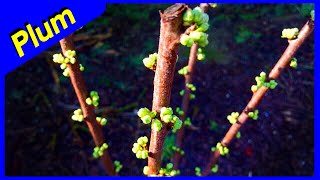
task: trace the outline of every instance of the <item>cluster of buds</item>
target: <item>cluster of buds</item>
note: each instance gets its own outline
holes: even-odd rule
[[[149,57],[143,59],[143,64],[148,68],[152,70],[155,70],[156,68],[156,63],[158,58],[158,54],[156,53],[152,53],[154,54],[149,54]]]
[[[53,56],[53,62],[60,64],[60,68],[63,70],[63,74],[65,77],[69,77],[69,69],[67,65],[68,64],[75,64],[76,62],[75,55],[76,57],[76,52],[73,50],[67,50],[65,53],[65,58],[61,53],[55,54]],[[80,63],[80,70],[83,71],[84,69],[84,68]]]
[[[189,9],[184,13],[183,18],[183,25],[186,26],[192,26],[192,25],[196,26],[195,30],[190,32],[190,34],[184,34],[182,35],[180,40],[181,44],[185,46],[190,47],[194,44],[192,43],[197,43],[199,46],[204,47],[209,43],[208,40],[208,34],[204,33],[204,32],[208,30],[209,26],[208,22],[209,18],[208,14],[204,13],[202,9],[199,7],[197,7],[193,9],[194,10]]]
[[[137,113],[137,114],[140,118],[144,124],[149,124],[156,115],[156,112],[151,111],[147,108],[140,108],[138,112]]]
[[[266,78],[266,74],[265,72],[261,72],[260,75],[255,77],[255,80],[257,84],[251,86],[251,90],[252,92],[256,92],[260,87],[264,86],[268,88],[273,89],[277,86],[277,82],[275,80],[271,80],[268,82],[266,82],[267,76]]]
[[[190,117],[187,117],[184,121],[184,125],[187,126],[191,126],[192,125]]]
[[[178,71],[178,74],[183,75],[187,75],[188,73],[188,66],[186,66],[182,68]]]
[[[184,155],[185,153],[181,148],[174,146],[172,146],[172,150],[179,153],[180,155]]]
[[[160,116],[163,122],[164,121],[166,123],[173,123],[173,127],[172,131],[175,132],[181,128],[182,126],[182,122],[179,118],[178,116],[174,115],[173,116],[173,111],[171,107],[162,107],[160,111]]]
[[[148,156],[148,152],[147,148],[148,138],[145,136],[138,138],[137,142],[133,144],[132,152],[135,153],[137,158],[140,159],[146,159]]]
[[[196,176],[201,176],[201,168],[199,167],[195,167],[195,172]]]
[[[72,116],[71,119],[75,121],[82,122],[84,119],[83,113],[81,109],[78,109],[74,111]]]
[[[180,171],[179,170],[175,170],[173,169],[173,165],[172,163],[168,163],[165,168],[160,168],[158,176],[175,176],[180,174]]]
[[[211,149],[213,151],[215,151],[217,148],[219,151],[220,155],[224,156],[228,154],[229,152],[229,151],[228,147],[223,146],[220,142],[218,143],[217,143],[216,147]]]
[[[104,143],[100,146],[102,147],[95,147],[93,151],[93,154],[92,154],[94,158],[98,158],[102,156],[103,156],[104,150],[106,150],[108,148],[108,144],[106,143]]]
[[[96,117],[96,121],[102,126],[105,126],[107,122],[107,119],[105,118],[100,117]]]
[[[290,63],[290,67],[295,68],[297,68],[298,64],[298,63],[296,58],[292,58]]]
[[[181,115],[179,116],[184,115],[184,111],[179,107],[177,107],[176,110],[177,114]]]
[[[248,116],[254,120],[257,120],[258,118],[259,110],[254,110],[256,111],[250,112],[249,111]]]
[[[237,112],[232,112],[231,114],[227,116],[227,118],[231,124],[235,124],[237,121],[240,114]]]
[[[299,29],[297,28],[289,28],[287,29],[283,29],[281,38],[287,38],[289,40],[296,39],[299,33]]]
[[[86,100],[86,102],[88,105],[92,105],[96,107],[99,105],[99,96],[97,91],[91,91],[90,94],[90,98],[89,96]]]
[[[217,173],[219,168],[219,166],[220,165],[216,164],[211,168],[211,172],[213,173]]]
[[[118,160],[114,161],[115,171],[115,172],[119,173],[120,171],[123,167],[123,165],[119,162],[121,161],[116,161]]]
[[[197,59],[201,61],[205,59],[205,55],[202,48],[198,48],[197,53]]]

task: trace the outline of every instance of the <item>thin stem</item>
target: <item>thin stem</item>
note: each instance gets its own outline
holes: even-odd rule
[[[184,122],[185,119],[188,111],[190,99],[190,95],[191,91],[186,85],[188,84],[192,84],[197,58],[198,44],[194,43],[191,48],[190,50],[188,64],[188,73],[184,76],[185,78],[185,82],[184,95],[182,101],[182,110],[184,113],[180,117],[180,119]],[[176,138],[176,147],[181,148],[184,134],[185,126],[182,126],[180,130],[177,131]],[[175,152],[173,158],[173,163],[174,169],[178,169],[181,156],[180,152]],[[207,12],[209,7],[208,3],[201,3],[200,5],[201,9],[205,12]]]
[[[170,105],[171,92],[174,73],[178,52],[180,41],[180,36],[182,33],[182,15],[188,7],[184,4],[175,4],[166,9],[164,12],[160,12],[161,20],[160,34],[157,64],[155,74],[154,82],[154,86],[153,101],[152,110],[157,112],[159,115],[161,107],[169,107]],[[151,132],[149,151],[148,162],[149,171],[149,175],[157,175],[161,167],[161,156],[164,142],[165,138],[168,133],[168,128],[164,122],[163,127],[161,131],[158,132],[153,130]]]
[[[96,120],[96,116],[94,111],[94,107],[92,105],[88,105],[85,101],[88,95],[88,93],[86,87],[85,82],[81,73],[80,68],[78,61],[77,60],[75,64],[68,64],[70,79],[76,94],[82,110],[84,117],[84,119],[86,123],[93,138],[95,145],[100,147],[105,141],[101,127]],[[108,175],[116,175],[115,171],[114,170],[114,166],[109,154],[108,150],[105,150],[103,154],[104,155],[100,158],[105,168]],[[67,50],[74,50],[74,45],[73,36],[72,34],[59,41],[63,54],[65,54]]]
[[[297,39],[292,40],[288,40],[289,44],[288,46],[278,61],[269,74],[269,79],[277,80],[280,75],[284,69],[288,67],[290,63],[292,58],[296,52],[305,41],[309,35],[313,32],[314,27],[312,22],[308,21],[303,27],[300,32]],[[256,108],[262,100],[262,99],[269,89],[263,86],[255,92],[246,107],[238,118],[238,122],[232,125],[220,143],[224,146],[228,146],[237,133],[241,127],[249,118],[248,113]],[[217,163],[220,156],[219,150],[215,150],[217,151],[211,153],[211,156],[209,162],[202,175],[206,176],[210,174],[212,167]]]

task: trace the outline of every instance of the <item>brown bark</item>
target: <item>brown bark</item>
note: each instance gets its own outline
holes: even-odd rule
[[[186,116],[188,111],[190,99],[190,95],[191,91],[186,85],[186,84],[190,83],[191,85],[194,74],[197,58],[198,45],[195,42],[190,49],[188,64],[188,73],[185,77],[185,82],[184,95],[182,101],[182,107],[181,107],[184,113],[184,114],[180,116],[180,118],[183,122],[186,118]],[[182,126],[180,130],[177,131],[176,138],[176,147],[177,147],[181,148],[183,139],[185,126]],[[173,163],[174,169],[178,169],[179,167],[179,163],[181,156],[180,152],[175,152],[173,158]],[[207,12],[209,7],[208,3],[201,3],[200,5],[201,9],[205,12]]]
[[[93,138],[95,145],[100,147],[105,141],[101,127],[96,120],[96,116],[94,111],[94,107],[92,105],[88,105],[85,101],[88,96],[88,94],[84,80],[80,70],[80,65],[79,67],[78,59],[76,58],[77,60],[75,64],[68,64],[70,79],[76,94],[82,110],[84,117],[84,119],[86,123]],[[100,158],[105,168],[108,175],[116,175],[113,163],[108,152],[108,150],[105,150],[103,156]],[[74,45],[73,36],[72,34],[59,41],[63,53],[64,55],[67,50],[74,50]]]
[[[174,75],[175,66],[177,58],[180,41],[180,36],[182,33],[182,17],[187,8],[186,4],[175,4],[166,9],[164,12],[160,12],[161,20],[160,35],[158,53],[158,57],[154,81],[154,86],[153,101],[152,110],[157,112],[159,115],[161,107],[169,107],[170,103],[172,84],[173,79]],[[148,163],[149,171],[149,175],[157,175],[161,167],[161,157],[163,146],[164,140],[168,132],[168,128],[164,122],[163,127],[161,131],[157,132],[152,130],[150,139],[149,152]]]
[[[314,27],[309,20],[303,27],[300,32],[297,39],[292,40],[288,40],[289,44],[285,51],[280,58],[269,74],[269,79],[277,80],[283,70],[288,67],[290,63],[293,56],[307,38],[313,31]],[[259,104],[266,93],[269,89],[263,86],[256,91],[249,102],[246,107],[242,112],[238,119],[238,122],[232,125],[220,143],[224,146],[228,146],[237,133],[241,127],[248,119],[248,113],[256,108]],[[219,150],[215,150],[217,151],[211,153],[211,156],[208,164],[202,175],[206,176],[210,174],[212,167],[217,163],[220,156]]]

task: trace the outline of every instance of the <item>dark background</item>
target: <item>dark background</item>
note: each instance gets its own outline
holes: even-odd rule
[[[187,154],[181,160],[180,169],[183,175],[194,175],[195,166],[205,167],[211,148],[222,138],[230,126],[225,117],[233,111],[240,112],[246,105],[252,94],[250,88],[255,82],[253,78],[262,71],[269,72],[287,46],[287,40],[280,38],[282,29],[292,27],[301,28],[308,19],[310,10],[314,7],[308,4],[246,5],[219,4],[217,8],[210,9],[208,13],[210,17],[209,44],[206,48],[206,60],[197,63],[194,83],[197,87],[196,99],[192,101],[188,114],[194,126],[186,129],[183,148]],[[142,124],[135,112],[142,107],[151,107],[152,99],[154,73],[143,66],[142,59],[157,50],[159,33],[159,10],[164,9],[170,5],[107,5],[107,10],[103,15],[76,32],[75,41],[79,60],[85,67],[84,75],[88,90],[98,90],[100,97],[100,105],[97,114],[108,118],[108,123],[104,130],[106,141],[109,145],[109,151],[113,160],[119,160],[124,166],[119,175],[142,175],[143,166],[147,164],[147,160],[138,160],[131,151],[132,145],[140,135],[150,136],[150,127]],[[52,61],[52,55],[61,50],[58,44],[29,61],[6,76],[5,133],[5,145],[6,175],[106,175],[99,161],[92,158],[93,142],[85,124],[72,121],[70,117],[75,109],[79,106],[69,79],[62,76],[62,71]],[[233,140],[230,146],[230,156],[220,158],[218,175],[264,176],[269,175],[313,175],[314,167],[314,83],[313,79],[314,67],[314,40],[312,34],[295,55],[298,60],[298,69],[287,69],[281,76],[276,89],[268,93],[259,107],[260,112],[258,121],[249,120],[241,130],[242,138]],[[181,97],[178,92],[184,87],[184,78],[177,74],[174,79],[171,101],[171,107],[181,106]],[[189,52],[188,48],[181,46],[176,71],[186,65]],[[166,142],[164,157],[164,165],[170,161],[170,151],[167,150],[174,141],[174,136],[170,135]]]

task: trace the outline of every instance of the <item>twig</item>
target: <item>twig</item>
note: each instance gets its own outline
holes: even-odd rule
[[[155,73],[154,84],[153,100],[152,111],[156,111],[159,115],[161,107],[169,107],[170,103],[172,85],[174,73],[180,40],[180,36],[182,33],[182,14],[187,10],[187,5],[183,4],[176,4],[169,7],[164,12],[160,12],[161,20],[160,34],[157,65]],[[158,132],[153,130],[151,132],[149,151],[148,159],[149,175],[157,175],[161,167],[161,156],[164,142],[165,138],[168,133],[167,127],[163,124],[162,130]]]
[[[186,118],[187,113],[189,106],[191,89],[186,86],[188,84],[192,84],[192,81],[194,73],[197,60],[197,58],[198,44],[194,43],[191,48],[190,51],[188,63],[188,73],[184,76],[185,78],[185,82],[184,95],[182,101],[182,110],[184,113],[180,117],[180,118],[183,122]],[[182,126],[180,130],[177,131],[176,138],[176,147],[181,148],[183,139],[185,126]],[[173,163],[174,169],[178,169],[179,163],[181,156],[180,152],[175,151],[173,158]],[[200,6],[204,12],[207,12],[209,5],[206,3],[201,3]]]
[[[307,38],[313,31],[314,27],[312,22],[308,21],[303,27],[300,32],[297,38],[293,40],[289,40],[289,45],[280,58],[269,74],[268,78],[272,80],[276,80],[278,78],[285,68],[289,66],[291,59],[296,52]],[[248,113],[256,108],[262,99],[269,89],[263,86],[255,92],[246,107],[238,118],[238,122],[233,124],[230,128],[220,143],[224,146],[228,146],[234,137],[241,127],[247,120],[249,118]],[[216,151],[211,153],[211,156],[209,162],[204,170],[202,175],[205,176],[209,175],[213,166],[217,163],[220,156],[220,152],[217,148]]]
[[[100,147],[105,141],[101,127],[95,119],[96,117],[93,105],[88,105],[85,101],[88,95],[88,93],[86,89],[85,83],[81,73],[80,68],[78,61],[74,64],[68,64],[70,78],[74,89],[81,107],[84,117],[86,123],[93,138],[95,145]],[[116,175],[113,163],[107,150],[106,149],[100,159],[101,159],[108,175]],[[67,50],[74,50],[74,46],[73,35],[71,34],[65,38],[61,40],[60,39],[60,44],[63,54],[65,54]]]

